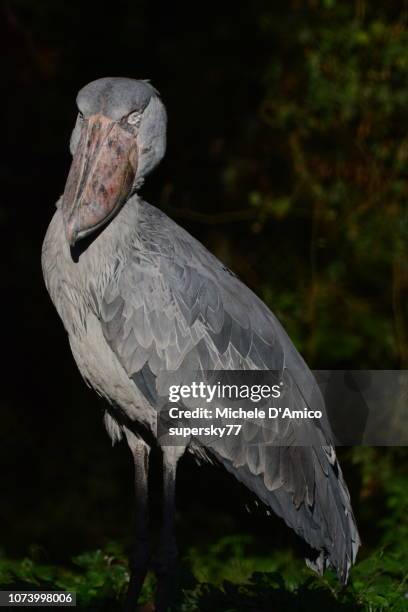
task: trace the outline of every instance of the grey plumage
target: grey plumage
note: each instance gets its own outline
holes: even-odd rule
[[[279,322],[263,302],[201,244],[162,212],[146,203],[135,192],[100,234],[76,258],[66,241],[61,211],[58,206],[44,241],[42,261],[47,287],[67,330],[73,354],[85,379],[113,405],[106,419],[109,433],[115,442],[127,422],[136,422],[155,436],[157,421],[157,376],[165,370],[175,371],[182,381],[185,371],[267,369],[280,371],[292,389],[295,403],[309,399],[310,389],[315,387],[312,375]],[[275,432],[266,428],[252,432],[248,425],[242,436],[234,439],[220,439],[205,453],[194,440],[189,449],[201,457],[209,454],[222,464],[321,554],[313,566],[319,572],[329,563],[336,569],[341,580],[346,581],[360,543],[346,486],[332,446],[330,430],[326,422],[319,426],[296,422]],[[141,162],[135,178],[135,186],[162,158],[165,146],[165,111],[156,91],[149,83],[128,80],[100,79],[80,91],[77,104],[84,114],[104,112],[115,120],[132,111],[139,110],[143,116],[137,137]],[[314,446],[299,446],[306,427],[315,428],[310,433],[316,442]],[[319,393],[314,393],[314,407],[323,401]],[[246,444],[245,436],[253,439]]]

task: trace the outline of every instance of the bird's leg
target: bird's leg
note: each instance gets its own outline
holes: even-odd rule
[[[184,452],[184,448],[176,447],[163,447],[163,494],[162,523],[160,539],[155,567],[157,579],[156,606],[156,612],[165,612],[170,604],[177,558],[177,549],[175,531],[175,489],[177,461]]]
[[[133,456],[135,473],[135,487],[136,507],[133,546],[130,559],[130,579],[124,607],[125,612],[132,612],[136,609],[137,601],[145,579],[150,559],[150,551],[148,529],[148,480],[149,458],[150,448],[145,441],[128,429],[124,428],[126,439]]]

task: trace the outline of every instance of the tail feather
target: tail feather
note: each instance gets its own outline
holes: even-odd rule
[[[306,561],[307,565],[316,572],[321,573],[329,566],[334,568],[343,584],[347,582],[350,569],[355,561],[360,542],[359,535],[350,502],[350,496],[334,451],[333,447],[305,447],[296,453],[293,449],[286,449],[285,458],[285,476],[281,480],[280,486],[272,489],[266,473],[253,474],[247,464],[237,466],[230,460],[213,451],[216,457],[226,468],[231,473],[279,516],[314,549],[319,553],[316,559]],[[308,490],[312,481],[312,490]],[[304,474],[299,479],[299,473]],[[292,465],[287,464],[292,461]]]

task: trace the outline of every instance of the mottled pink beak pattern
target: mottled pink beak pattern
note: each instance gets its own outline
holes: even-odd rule
[[[95,114],[84,121],[80,139],[72,163],[63,195],[62,210],[67,240],[71,247],[79,240],[97,229],[110,219],[130,194],[137,168],[137,148],[135,135],[124,128],[118,123],[100,114]]]

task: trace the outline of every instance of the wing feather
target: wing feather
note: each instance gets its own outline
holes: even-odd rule
[[[129,376],[153,405],[156,401],[155,376],[162,370],[170,370],[180,374],[181,381],[185,370],[252,369],[278,370],[286,375],[295,407],[304,403],[321,406],[322,399],[319,393],[310,398],[310,388],[315,387],[312,375],[274,315],[246,286],[199,243],[162,213],[145,203],[141,203],[133,241],[121,269],[106,290],[100,312],[101,323],[106,340],[125,368]],[[252,423],[245,423],[241,436],[218,439],[211,447],[211,453],[232,473],[278,514],[313,547],[322,552],[322,558],[313,566],[320,571],[327,561],[335,567],[341,579],[346,580],[360,542],[350,504],[348,492],[333,450],[329,425],[324,422],[319,426],[280,422],[280,426],[260,428]],[[316,441],[316,447],[301,446],[304,433]]]

